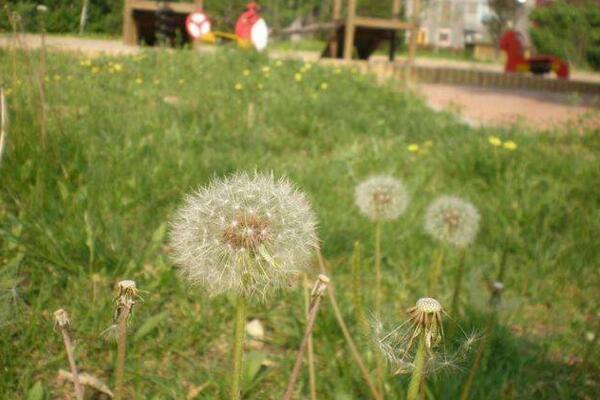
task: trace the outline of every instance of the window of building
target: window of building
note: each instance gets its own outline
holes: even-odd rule
[[[451,30],[449,29],[438,29],[437,34],[437,43],[439,46],[443,46],[448,47],[451,45]]]

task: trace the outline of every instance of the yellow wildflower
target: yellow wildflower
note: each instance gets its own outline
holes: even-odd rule
[[[283,63],[281,60],[277,60],[275,63],[275,66],[280,67],[284,64]]]
[[[154,80],[154,84],[158,85],[160,83],[160,79],[156,78]]]
[[[87,60],[82,60],[80,63],[81,66],[85,66],[87,67],[91,66],[92,62],[91,59],[85,59]]]
[[[340,68],[336,68],[334,71],[335,74],[341,74],[342,70]]]
[[[324,83],[321,83],[320,87],[321,91],[322,89],[323,91],[328,89],[328,84],[326,82],[322,82]]]
[[[56,74],[53,76],[53,77],[55,81],[60,81],[62,79],[60,75]]]
[[[236,83],[235,86],[235,90],[239,91],[243,89],[243,87],[241,83]]]
[[[243,71],[243,75],[246,76],[248,76],[250,74],[250,70],[248,69],[244,69]]]
[[[183,79],[179,79],[178,81],[178,85],[179,84],[181,85],[185,83],[185,80]]]
[[[498,147],[502,145],[502,141],[497,137],[493,136],[491,136],[488,138],[488,142],[492,145]]]
[[[300,73],[295,73],[294,78],[297,82],[300,82],[302,79],[302,74]]]
[[[511,151],[516,149],[517,148],[517,144],[515,142],[511,141],[506,141],[503,145],[504,148]]]
[[[98,67],[94,67],[91,69],[91,73],[93,74],[97,74],[99,72],[99,68]]]
[[[261,90],[264,88],[263,84],[259,83],[258,82],[257,87],[260,91]]]
[[[141,84],[143,83],[143,79],[138,77],[138,78],[135,79],[135,83],[137,84]]]
[[[420,145],[412,143],[414,144],[408,144],[407,148],[409,152],[415,153],[419,151],[419,146]]]
[[[262,68],[262,72],[266,74],[268,74],[270,72],[270,68],[269,66],[265,66]]]
[[[122,71],[123,67],[122,64],[118,63],[115,63],[113,66],[114,70],[117,72],[118,72]]]

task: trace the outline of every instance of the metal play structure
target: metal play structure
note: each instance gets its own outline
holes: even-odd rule
[[[248,48],[253,47],[260,52],[267,47],[269,32],[266,23],[259,13],[259,6],[253,2],[248,3],[245,10],[236,21],[234,33],[217,31],[213,31],[213,20],[204,9],[202,1],[197,0],[192,3],[187,3],[164,1],[134,0],[125,0],[123,19],[123,41],[127,44],[133,45],[143,42],[149,45],[153,45],[161,40],[173,45],[177,42],[193,42],[200,41],[213,44],[220,40],[236,42],[240,47]]]

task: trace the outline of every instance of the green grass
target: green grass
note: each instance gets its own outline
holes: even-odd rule
[[[600,224],[600,134],[573,127],[540,134],[513,127],[490,129],[470,129],[448,114],[431,112],[412,92],[377,86],[370,77],[313,66],[298,83],[293,77],[302,65],[287,62],[280,66],[262,56],[223,49],[212,56],[185,51],[148,51],[140,57],[93,60],[92,66],[81,66],[79,57],[48,54],[46,93],[48,138],[45,148],[40,143],[40,101],[34,74],[39,54],[0,52],[0,79],[9,89],[10,131],[0,174],[0,280],[1,284],[0,399],[33,398],[40,384],[47,400],[71,389],[56,382],[56,372],[67,365],[60,338],[53,329],[52,312],[62,306],[71,313],[80,366],[111,384],[116,346],[103,340],[100,333],[111,324],[115,282],[124,278],[134,279],[145,293],[133,316],[125,379],[132,398],[154,399],[185,398],[193,388],[200,388],[198,399],[213,399],[226,397],[234,300],[225,296],[211,299],[180,281],[170,264],[166,242],[167,222],[185,194],[214,177],[240,170],[272,171],[277,175],[287,175],[309,195],[320,222],[320,235],[344,313],[371,367],[375,364],[366,338],[360,337],[349,294],[352,246],[356,240],[363,242],[365,287],[372,286],[372,224],[358,213],[353,203],[353,187],[369,174],[390,173],[405,181],[414,202],[401,220],[384,225],[382,237],[385,313],[390,324],[405,319],[404,311],[423,295],[435,245],[423,232],[422,219],[426,205],[440,194],[456,194],[473,202],[482,214],[482,228],[475,245],[467,253],[467,287],[461,324],[465,330],[484,328],[487,295],[486,277],[495,276],[503,252],[507,254],[506,290],[499,323],[474,385],[474,399],[593,398],[598,391],[598,360],[586,368],[580,365],[586,346],[585,333],[593,330],[598,308],[598,272]],[[245,382],[246,398],[279,398],[283,393],[303,330],[303,295],[297,288],[250,307],[248,316],[262,319],[267,331],[266,344],[248,358],[255,363],[266,357],[273,362]],[[370,397],[350,356],[330,307],[325,301],[314,334],[320,399],[357,399]],[[457,399],[465,372],[432,376],[427,385],[433,399]],[[456,255],[451,253],[444,268],[441,301],[449,306]],[[403,398],[408,377],[387,376],[387,399]],[[517,142],[519,148],[512,152],[489,145],[489,134]],[[408,144],[433,141],[429,153],[409,154]],[[122,63],[122,71],[110,74],[108,62]],[[301,376],[301,391],[307,396],[307,375]],[[165,96],[176,96],[178,105],[166,104]],[[247,116],[250,103],[254,111],[253,123]],[[261,70],[267,64],[271,71],[267,79]]]

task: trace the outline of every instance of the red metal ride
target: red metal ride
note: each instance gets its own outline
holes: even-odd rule
[[[521,34],[513,30],[509,30],[504,33],[501,38],[499,43],[500,49],[506,52],[507,58],[505,66],[505,72],[530,72],[537,75],[542,75],[551,71],[555,72],[559,79],[569,79],[569,63],[555,56],[547,55],[540,55],[528,58],[525,58],[523,40]]]

